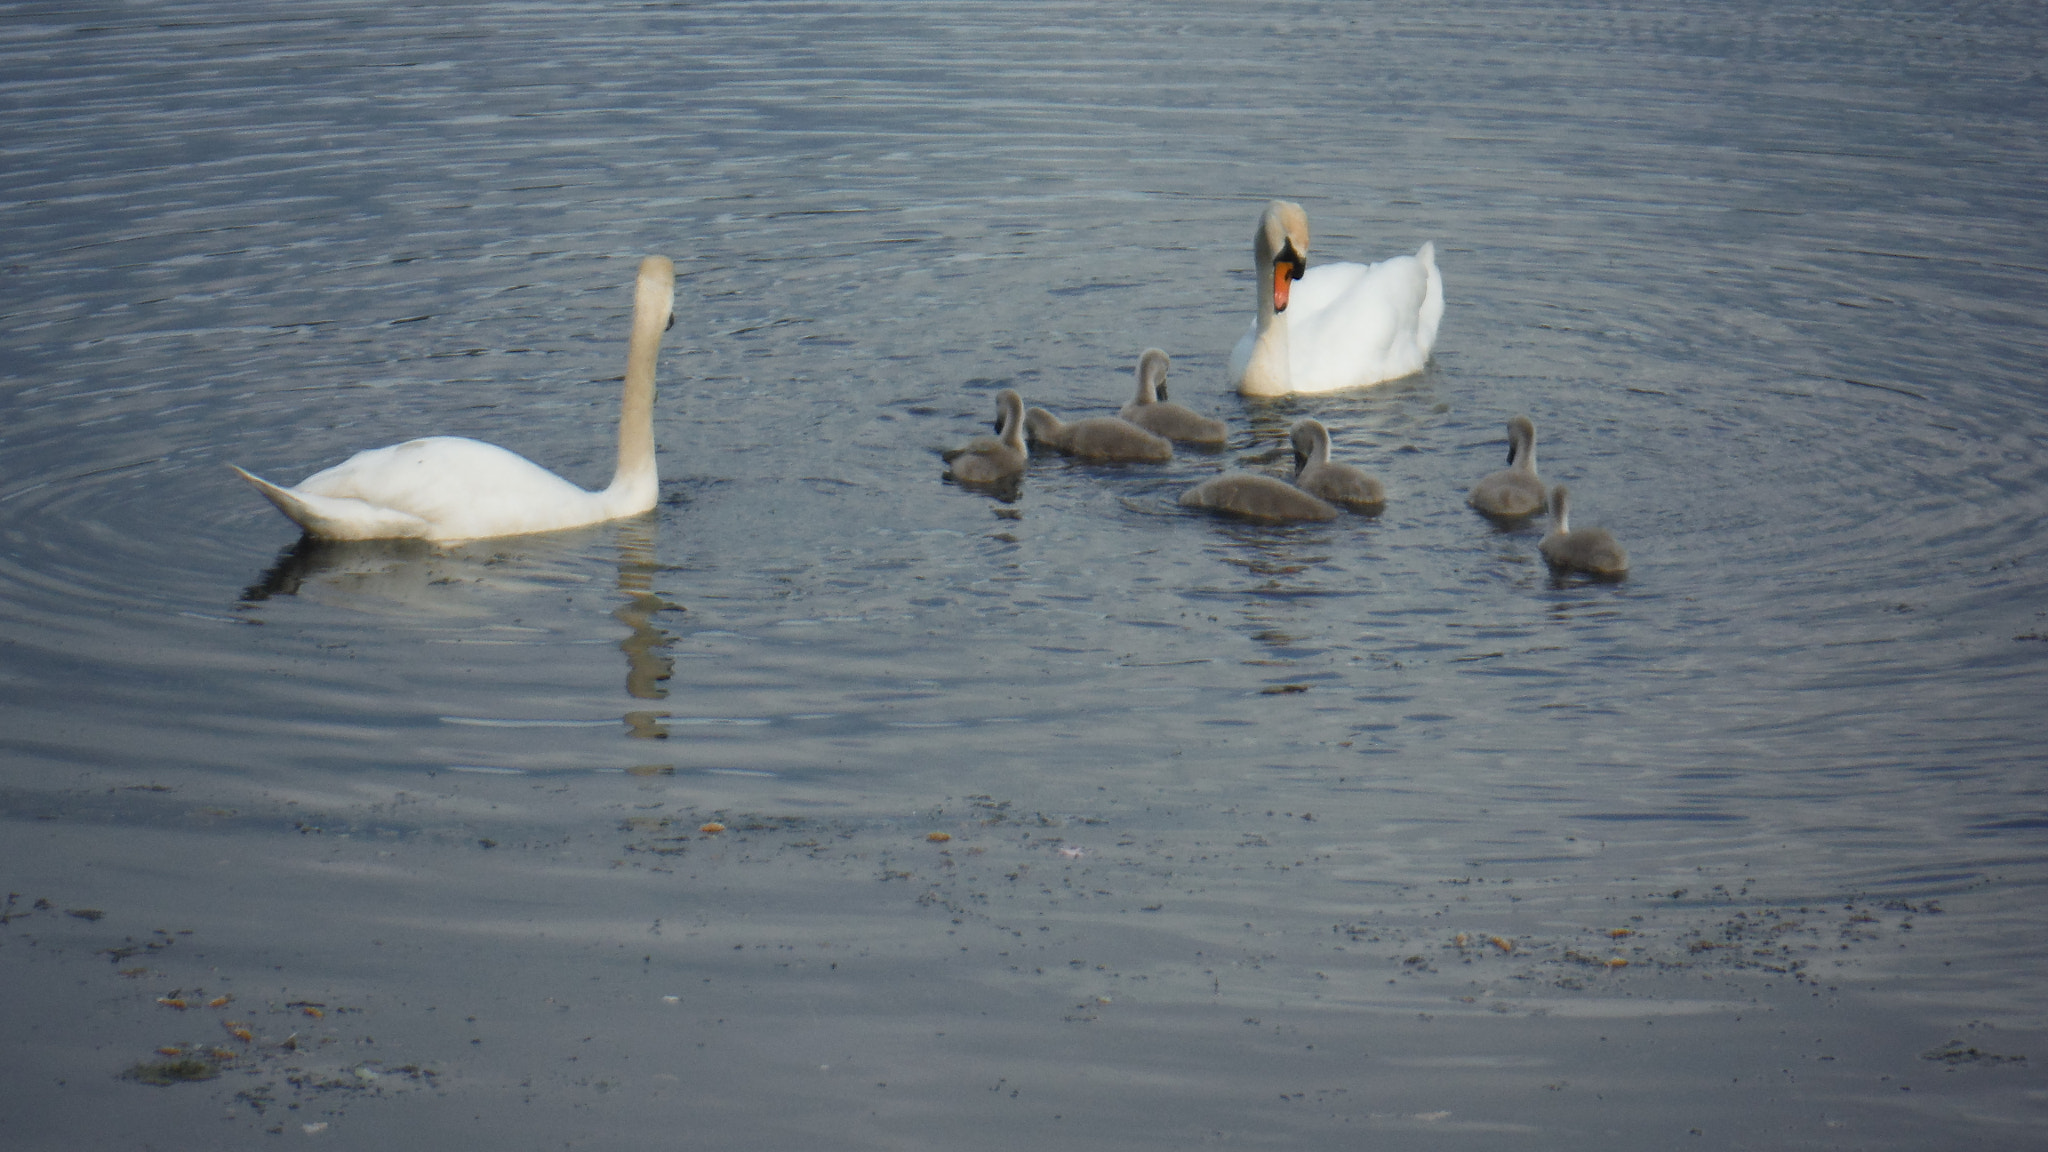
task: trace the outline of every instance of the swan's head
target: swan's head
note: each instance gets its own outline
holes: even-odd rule
[[[1536,435],[1533,423],[1528,416],[1518,414],[1508,421],[1509,453],[1507,462],[1511,466],[1528,457],[1534,448]]]
[[[1326,427],[1315,419],[1303,419],[1295,424],[1290,431],[1290,440],[1295,461],[1295,470],[1298,475],[1310,462],[1326,462],[1330,451],[1330,438]]]
[[[674,268],[670,258],[659,256],[648,256],[641,262],[636,285],[636,313],[658,318],[662,331],[672,327],[674,320]]]
[[[1255,237],[1255,257],[1262,272],[1270,269],[1270,285],[1274,312],[1284,312],[1287,306],[1292,281],[1300,279],[1305,272],[1309,246],[1309,229],[1305,210],[1297,203],[1274,200],[1267,207]]]
[[[996,425],[998,435],[1005,439],[1009,439],[1013,430],[1021,434],[1024,415],[1024,403],[1019,392],[1007,388],[1000,391],[996,397],[998,415]]]
[[[1138,384],[1138,399],[1146,403],[1166,400],[1168,396],[1167,379],[1170,357],[1163,350],[1151,348],[1142,353],[1136,372]]]

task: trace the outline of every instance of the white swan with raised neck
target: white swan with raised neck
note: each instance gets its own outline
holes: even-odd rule
[[[671,260],[652,255],[640,263],[618,431],[618,455],[612,482],[600,491],[588,491],[504,448],[464,437],[435,436],[361,452],[286,489],[238,467],[234,470],[312,537],[341,540],[416,538],[442,542],[556,531],[644,513],[654,507],[659,491],[652,413],[656,395],[655,369],[661,337],[673,320],[674,274]]]

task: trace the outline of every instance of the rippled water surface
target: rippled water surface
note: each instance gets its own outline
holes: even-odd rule
[[[1381,1146],[2011,1147],[2048,1121],[2043,702],[2048,686],[2044,319],[2048,319],[2048,21],[2034,4],[476,4],[0,4],[0,249],[0,952],[11,1147],[141,1147],[175,1134],[230,1148],[313,1134],[358,1146],[1008,1147]],[[447,546],[306,543],[225,465],[292,482],[359,449],[435,432],[499,442],[587,485],[608,476],[633,267],[654,251],[676,259],[678,314],[659,369],[663,501],[651,516],[554,535]],[[1269,196],[1307,206],[1317,260],[1383,258],[1434,240],[1449,302],[1430,368],[1377,389],[1260,403],[1235,397],[1223,370],[1253,307],[1249,234]],[[942,482],[937,450],[985,431],[1000,387],[1068,416],[1113,412],[1145,347],[1171,351],[1173,398],[1231,423],[1230,449],[1121,468],[1039,457],[1011,503]],[[1290,529],[1212,521],[1177,507],[1178,492],[1225,466],[1280,467],[1287,425],[1307,415],[1389,488],[1385,513]],[[1519,411],[1537,422],[1543,471],[1634,556],[1623,583],[1553,579],[1535,552],[1542,525],[1493,526],[1462,504]],[[150,1087],[123,1071],[178,1059],[206,1081]]]

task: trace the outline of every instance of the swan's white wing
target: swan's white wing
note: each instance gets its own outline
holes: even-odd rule
[[[1387,380],[1417,372],[1427,359],[1428,349],[1421,345],[1419,328],[1430,282],[1429,270],[1417,257],[1402,256],[1371,265],[1331,264],[1313,268],[1297,285],[1288,310],[1291,380],[1295,392],[1318,392]]]
[[[426,537],[431,534],[431,526],[418,516],[370,504],[362,500],[298,492],[278,486],[240,468],[229,465],[307,533],[326,539],[348,540]]]
[[[1385,265],[1381,264],[1367,265],[1348,262],[1334,262],[1314,265],[1292,286],[1288,313],[1293,314],[1298,308],[1302,314],[1311,315],[1322,313],[1336,305],[1338,301],[1355,289],[1372,274]]]
[[[418,518],[430,525],[429,539],[452,540],[548,531],[609,518],[602,494],[585,491],[511,451],[486,443],[461,437],[431,437],[362,452],[308,478],[293,490],[299,494],[358,501],[368,506]]]

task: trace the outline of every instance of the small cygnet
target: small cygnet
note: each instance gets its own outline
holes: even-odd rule
[[[1025,424],[1032,442],[1068,455],[1099,462],[1166,462],[1173,455],[1170,441],[1119,417],[1090,417],[1065,423],[1043,408],[1033,407],[1025,414]]]
[[[1286,482],[1260,473],[1233,472],[1214,477],[1183,493],[1178,502],[1183,506],[1265,521],[1328,521],[1340,515],[1334,506]]]
[[[1169,402],[1166,380],[1170,359],[1164,351],[1153,347],[1142,354],[1136,371],[1137,395],[1120,410],[1120,417],[1168,439],[1210,448],[1222,448],[1228,443],[1228,427],[1221,421],[1202,416],[1183,406]]]
[[[1562,484],[1552,490],[1550,501],[1551,527],[1539,543],[1539,550],[1554,569],[1579,570],[1599,576],[1618,577],[1629,571],[1626,550],[1603,528],[1570,529],[1568,522],[1568,489]]]
[[[1024,402],[1014,389],[1004,389],[997,394],[998,420],[996,437],[978,437],[964,446],[946,451],[942,457],[949,465],[947,475],[958,482],[969,484],[997,484],[1022,475],[1029,461],[1024,438]]]
[[[1489,515],[1501,517],[1525,517],[1541,511],[1545,503],[1545,491],[1537,473],[1534,424],[1526,415],[1515,415],[1508,423],[1509,444],[1508,467],[1485,477],[1471,489],[1468,500],[1472,507]]]
[[[1302,419],[1289,431],[1297,468],[1293,483],[1302,490],[1329,502],[1348,507],[1355,511],[1378,511],[1385,504],[1384,489],[1379,481],[1356,467],[1330,461],[1331,441],[1327,429],[1316,419]]]

